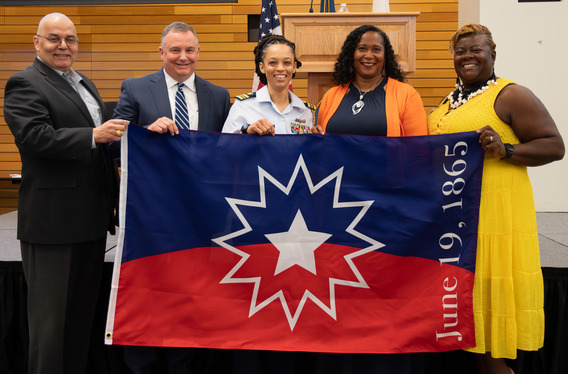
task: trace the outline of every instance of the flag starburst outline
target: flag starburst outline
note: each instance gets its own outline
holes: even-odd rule
[[[287,186],[282,184],[265,170],[258,166],[260,201],[252,201],[226,197],[228,203],[242,224],[244,228],[212,240],[213,242],[241,257],[238,262],[220,282],[220,284],[253,283],[254,288],[249,311],[249,318],[275,300],[280,300],[291,330],[293,331],[308,298],[335,320],[337,319],[335,295],[335,286],[339,285],[360,288],[370,288],[355,265],[353,259],[383,247],[382,243],[359,232],[355,228],[375,200],[361,201],[339,202],[339,195],[343,173],[343,166],[315,185],[314,185],[302,155],[300,155]],[[287,196],[290,192],[301,169],[303,173],[311,194],[313,194],[326,184],[335,179],[333,202],[333,208],[346,208],[361,207],[360,211],[344,231],[368,243],[369,246],[343,256],[358,281],[352,281],[334,278],[329,278],[330,296],[329,307],[310,291],[306,289],[295,312],[292,313],[281,290],[257,304],[261,277],[254,277],[242,278],[234,277],[235,273],[241,268],[251,255],[227,243],[231,239],[245,234],[253,230],[244,215],[240,210],[239,206],[266,208],[265,180],[269,181]]]

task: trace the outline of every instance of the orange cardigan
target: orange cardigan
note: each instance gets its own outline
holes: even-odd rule
[[[427,124],[426,115],[421,97],[415,89],[410,85],[391,78],[387,78],[385,102],[387,125],[387,136],[410,136],[427,135]],[[339,106],[342,100],[349,88],[349,83],[328,89],[320,104],[317,124],[325,130],[328,122]]]

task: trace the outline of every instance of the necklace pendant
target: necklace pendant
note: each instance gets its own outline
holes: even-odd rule
[[[362,109],[364,106],[365,104],[361,99],[354,104],[353,103],[352,109],[353,115],[357,115]]]

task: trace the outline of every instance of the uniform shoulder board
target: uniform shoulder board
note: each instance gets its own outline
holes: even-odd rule
[[[316,113],[317,107],[314,105],[304,100],[303,101],[304,105],[309,109],[311,110],[312,114],[312,119],[314,124],[316,123],[317,119]]]
[[[304,100],[303,102],[306,107],[313,111],[315,111],[317,109],[316,106]]]
[[[242,101],[251,98],[256,97],[256,92],[249,92],[251,93],[243,94],[235,97],[240,101]]]

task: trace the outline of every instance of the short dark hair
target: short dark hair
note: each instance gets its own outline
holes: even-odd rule
[[[334,67],[333,77],[337,84],[345,84],[355,79],[354,58],[354,54],[358,44],[365,33],[369,31],[373,31],[381,35],[384,41],[385,53],[384,72],[385,76],[404,82],[405,78],[404,73],[397,62],[395,54],[387,34],[382,30],[375,26],[371,25],[363,25],[353,30],[346,38],[343,45]]]
[[[453,55],[455,50],[455,47],[460,38],[471,35],[480,35],[484,37],[488,46],[490,47],[491,51],[495,51],[496,47],[496,44],[493,40],[491,31],[485,26],[478,24],[468,24],[463,26],[453,34],[452,38],[450,39],[449,48],[450,53]]]
[[[262,62],[265,54],[265,50],[271,45],[277,44],[281,44],[289,46],[293,52],[294,60],[296,64],[296,68],[300,68],[302,64],[296,57],[295,48],[295,44],[284,37],[280,35],[270,34],[262,37],[253,51],[255,58],[255,71],[259,78],[262,84],[266,85],[267,83],[266,75],[260,71],[260,62]],[[295,76],[295,72],[292,77],[293,79]]]

